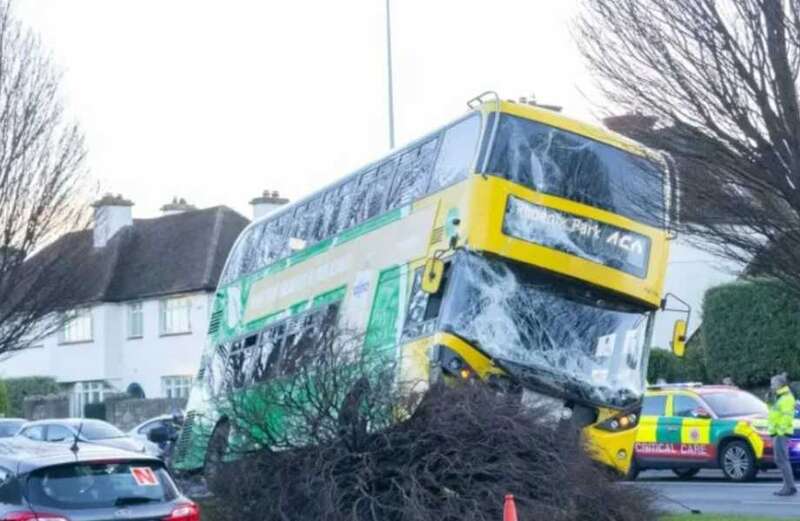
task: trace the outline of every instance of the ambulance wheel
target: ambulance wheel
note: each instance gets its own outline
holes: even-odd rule
[[[627,472],[624,474],[623,479],[626,481],[635,481],[637,478],[641,470],[636,460],[635,456],[631,457],[631,462]]]
[[[755,478],[757,471],[755,457],[748,443],[741,440],[734,440],[724,445],[719,456],[719,463],[725,477],[730,480],[740,482],[751,481]]]
[[[680,479],[685,480],[691,479],[699,473],[700,469],[695,467],[690,468],[673,468],[672,470],[675,475]]]

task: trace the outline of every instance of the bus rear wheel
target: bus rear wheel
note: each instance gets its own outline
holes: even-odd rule
[[[226,420],[222,420],[214,428],[208,442],[204,464],[203,473],[209,490],[213,492],[219,487],[219,480],[228,446],[230,431],[230,423]]]

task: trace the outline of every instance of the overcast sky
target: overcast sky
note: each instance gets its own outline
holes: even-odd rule
[[[133,199],[135,217],[157,216],[161,205],[177,195],[200,207],[226,204],[251,217],[247,202],[265,189],[276,189],[294,200],[385,154],[388,147],[386,93],[385,0],[362,0],[273,2],[248,0],[17,0],[17,14],[40,34],[64,73],[66,103],[87,133],[90,171],[102,189]],[[535,93],[540,102],[563,105],[567,114],[590,119],[595,108],[583,95],[591,91],[591,82],[570,35],[570,23],[578,11],[577,0],[392,0],[392,20],[397,145],[410,141],[465,113],[465,100],[489,88],[510,99]]]

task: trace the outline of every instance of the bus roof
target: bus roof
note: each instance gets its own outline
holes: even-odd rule
[[[652,153],[644,146],[622,135],[603,127],[586,123],[564,115],[558,112],[533,105],[518,103],[511,101],[500,101],[500,112],[521,117],[535,121],[579,135],[626,151],[641,156],[652,157]],[[291,211],[312,199],[319,194],[343,184],[352,178],[376,166],[392,156],[396,155],[417,144],[426,141],[436,134],[479,112],[485,114],[495,111],[496,102],[488,101],[481,104],[478,108],[469,111],[464,115],[435,130],[400,147],[393,149],[388,153],[337,180],[309,193],[305,196],[253,221],[248,228],[261,221],[274,219],[287,212]]]

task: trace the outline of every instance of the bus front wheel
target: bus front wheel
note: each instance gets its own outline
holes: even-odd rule
[[[230,423],[226,420],[221,420],[215,427],[209,439],[207,447],[203,471],[204,476],[209,489],[213,492],[219,483],[219,478],[228,448],[230,429]]]

